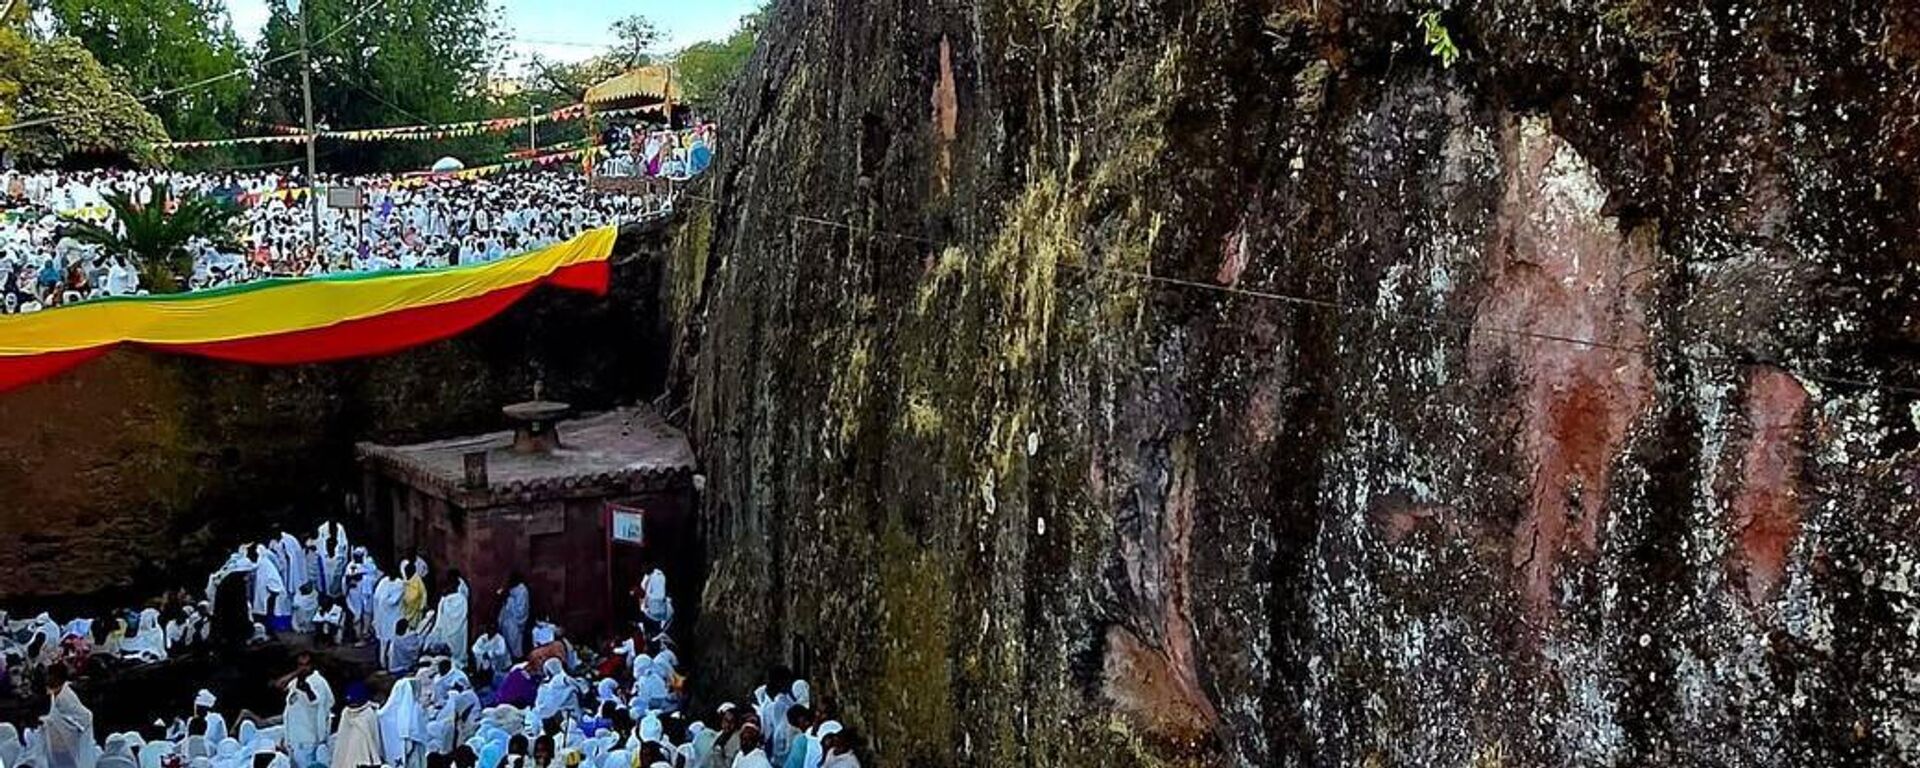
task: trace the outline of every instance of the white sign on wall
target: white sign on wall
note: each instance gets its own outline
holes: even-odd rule
[[[644,545],[644,537],[643,512],[638,509],[616,506],[611,509],[610,537],[615,542]]]

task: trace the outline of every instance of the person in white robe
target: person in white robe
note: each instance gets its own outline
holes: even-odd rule
[[[7,768],[15,768],[20,765],[20,758],[25,746],[15,725],[11,723],[0,722],[0,766]]]
[[[435,713],[428,727],[429,738],[427,746],[430,752],[448,753],[472,736],[476,726],[481,703],[463,674],[458,674],[449,684],[444,702]]]
[[[177,757],[177,746],[174,742],[165,740],[149,741],[136,747],[141,768],[163,768],[167,762]]]
[[[636,663],[634,689],[636,705],[638,709],[649,710],[670,711],[675,708],[671,699],[669,687],[654,665],[649,664],[643,665]]]
[[[485,671],[495,681],[512,667],[513,661],[504,638],[497,632],[489,630],[477,637],[470,649],[473,668],[477,671]]]
[[[344,612],[339,602],[328,597],[313,617],[314,632],[316,637],[330,644],[340,644],[345,620]]]
[[[771,768],[771,763],[764,747],[764,741],[761,731],[750,723],[739,731],[739,751],[732,763],[732,768]]]
[[[137,758],[123,733],[115,733],[109,735],[106,739],[100,756],[95,764],[95,768],[139,768]]]
[[[667,581],[663,572],[656,568],[642,582],[645,593],[644,611],[657,622],[663,625],[670,621],[672,614],[671,602],[667,590]]]
[[[227,738],[227,725],[223,716],[214,710],[218,698],[209,690],[203,689],[198,691],[194,699],[194,714],[187,722],[185,730],[190,748],[192,739],[201,739],[201,749],[197,754],[189,748],[190,756],[210,756],[220,743]]]
[[[529,593],[523,579],[517,572],[509,577],[509,586],[502,592],[505,598],[499,614],[498,627],[500,635],[504,638],[510,658],[516,661],[525,657],[528,625],[531,610]]]
[[[403,617],[403,600],[406,583],[392,574],[381,579],[374,590],[370,607],[373,615],[373,630],[376,637],[384,644],[394,639],[397,625]]]
[[[286,588],[278,567],[273,558],[263,553],[256,547],[253,559],[254,566],[253,587],[251,595],[250,610],[256,621],[267,624],[271,628],[276,618],[283,614]]]
[[[352,550],[344,529],[339,523],[330,521],[321,524],[317,532],[316,547],[322,567],[320,575],[322,583],[320,592],[331,597],[342,597],[344,589],[344,573]]]
[[[364,642],[373,635],[372,606],[372,596],[375,580],[368,575],[362,562],[354,561],[348,564],[344,572],[343,601],[347,615],[347,624],[352,630],[351,634],[357,641]]]
[[[321,710],[318,697],[304,678],[296,678],[287,690],[282,718],[285,729],[287,744],[298,765],[307,766],[318,762],[318,752],[328,734],[322,727],[324,716]]]
[[[301,542],[289,533],[282,531],[276,544],[280,554],[280,560],[284,560],[287,564],[283,573],[286,588],[290,594],[297,591],[301,586],[310,583],[309,562],[310,558],[308,552]]]
[[[395,681],[387,700],[380,709],[379,720],[381,746],[386,765],[395,768],[418,768],[425,763],[426,718],[419,701],[413,677],[406,677]]]
[[[456,665],[465,667],[468,649],[468,601],[456,582],[440,599],[434,611],[434,621],[429,634],[428,645],[442,644],[447,648]]]
[[[579,691],[571,677],[567,675],[561,660],[548,658],[542,668],[547,678],[540,686],[536,695],[534,714],[535,720],[543,722],[550,718],[565,714],[573,714],[577,709]]]
[[[57,665],[49,668],[47,689],[50,702],[48,713],[42,718],[40,732],[46,744],[47,768],[95,768],[99,753],[99,746],[94,734],[93,713],[80,700],[67,680],[66,667]]]
[[[147,608],[141,612],[133,635],[123,638],[120,649],[120,655],[126,658],[144,662],[155,662],[165,660],[168,656],[168,638],[159,621],[160,614],[157,609]]]
[[[331,742],[332,753],[328,768],[365,768],[382,765],[386,759],[382,741],[382,724],[378,709],[369,702],[360,701],[350,704],[340,715],[338,728]]]
[[[319,595],[312,584],[304,584],[299,586],[292,599],[291,627],[294,632],[302,634],[312,634],[314,630],[314,618],[319,609]]]

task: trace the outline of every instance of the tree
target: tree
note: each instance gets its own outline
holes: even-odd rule
[[[595,56],[579,62],[554,62],[536,54],[528,58],[527,98],[533,101],[558,105],[579,103],[584,99],[586,91],[594,85],[625,71],[626,67],[613,55]]]
[[[11,124],[15,121],[21,78],[30,55],[30,45],[23,31],[29,17],[29,9],[27,0],[0,0],[5,6],[0,12],[0,123]],[[6,146],[5,134],[0,132],[0,147]]]
[[[331,128],[346,129],[403,124],[456,122],[490,117],[491,67],[504,49],[496,14],[487,0],[386,0],[374,4],[358,0],[305,0],[309,35],[313,43],[312,80],[316,121]],[[504,146],[500,136],[487,136],[444,142],[392,142],[340,145],[330,164],[342,171],[418,166],[441,154],[482,153]],[[272,122],[299,124],[303,116],[299,56],[291,56],[263,67],[256,88],[261,116]],[[269,0],[269,19],[263,30],[259,54],[265,62],[299,50],[299,17],[286,0]]]
[[[149,164],[165,157],[155,146],[169,139],[163,124],[136,99],[113,84],[106,70],[78,40],[59,36],[46,42],[29,45],[28,54],[17,75],[16,125],[24,126],[0,135],[14,158],[30,166],[80,162],[82,156],[130,157]]]
[[[616,61],[621,71],[647,65],[652,63],[651,49],[659,42],[660,33],[651,21],[640,15],[630,15],[611,23],[610,30],[617,41],[606,56]]]
[[[736,30],[724,40],[699,42],[685,48],[674,56],[673,63],[686,99],[690,102],[711,110],[724,95],[727,89],[743,70],[756,45],[765,15],[765,7],[742,17]]]
[[[130,92],[143,97],[232,72],[243,67],[242,49],[221,0],[47,0],[54,31],[78,39]],[[196,138],[222,137],[235,134],[245,102],[248,78],[239,77],[211,83],[167,98],[152,100],[151,107],[173,135]]]
[[[126,194],[112,193],[104,197],[119,224],[118,230],[79,220],[69,220],[69,234],[79,242],[101,246],[106,253],[124,257],[133,262],[141,277],[141,283],[155,293],[168,293],[180,291],[191,275],[192,257],[186,246],[195,238],[205,238],[223,246],[232,247],[231,221],[241,212],[234,203],[196,195],[181,196],[172,210],[168,211],[168,190],[165,184],[156,183],[149,189],[151,202],[143,206]]]

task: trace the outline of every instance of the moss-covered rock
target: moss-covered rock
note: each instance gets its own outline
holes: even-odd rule
[[[713,576],[704,589],[702,690],[739,691],[767,664],[790,663],[832,696],[882,765],[1247,765],[1892,764],[1920,760],[1918,603],[1908,591],[1915,531],[1916,229],[1920,20],[1898,4],[1400,3],[959,0],[906,3],[781,1],[731,105],[728,148],[670,255],[677,353],[672,381],[707,470]],[[1431,10],[1461,55],[1448,67],[1423,45]]]

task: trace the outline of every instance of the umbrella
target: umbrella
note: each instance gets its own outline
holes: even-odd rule
[[[452,157],[444,157],[431,165],[431,170],[436,173],[450,173],[464,169],[464,164],[459,160]]]

